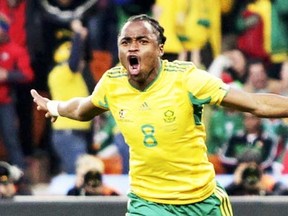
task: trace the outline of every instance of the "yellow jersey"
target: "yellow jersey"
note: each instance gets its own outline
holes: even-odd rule
[[[95,106],[110,110],[130,149],[130,186],[133,193],[147,200],[159,203],[172,204],[188,204],[203,200],[213,193],[216,185],[213,165],[208,161],[205,142],[206,135],[202,119],[203,104],[220,104],[227,92],[228,88],[221,80],[204,71],[197,69],[191,62],[179,61],[170,62],[162,60],[161,69],[156,80],[142,92],[129,84],[127,77],[127,71],[121,66],[114,67],[106,72],[94,89],[91,100]]]
[[[53,100],[66,100],[70,99],[74,97],[85,97],[89,95],[89,91],[87,86],[82,76],[81,72],[72,72],[67,62],[60,64],[56,65],[51,71],[48,76],[48,84],[50,93]],[[60,130],[66,129],[83,130],[90,130],[92,121],[86,122],[81,122],[67,118],[59,116],[56,122],[52,124],[53,129]]]

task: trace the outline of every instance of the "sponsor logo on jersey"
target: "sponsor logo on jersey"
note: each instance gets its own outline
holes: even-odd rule
[[[150,110],[150,108],[146,102],[145,101],[142,105],[141,103],[140,109],[141,111]]]

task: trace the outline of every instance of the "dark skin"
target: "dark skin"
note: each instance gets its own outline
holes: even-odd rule
[[[159,44],[157,36],[152,26],[146,21],[127,22],[121,30],[118,40],[119,52],[118,54],[121,64],[125,67],[128,72],[128,79],[131,85],[140,91],[143,90],[155,80],[159,72],[161,66],[160,59],[163,54],[163,44]],[[276,118],[288,117],[288,98],[279,95],[269,94],[250,93],[231,87],[220,105],[245,112],[249,112],[259,117]],[[74,98],[68,101],[62,102],[58,105],[58,111],[61,116],[81,121],[87,121],[104,112],[105,110],[95,106],[91,101],[91,96],[84,98]],[[38,94],[36,90],[31,90],[32,97],[37,105],[37,109],[46,111],[46,117],[51,119],[52,122],[56,121],[57,117],[51,115],[47,108],[47,103],[49,99],[45,98]]]
[[[119,59],[123,66],[127,69],[128,73],[128,79],[130,84],[136,88],[140,90],[144,90],[150,83],[154,81],[158,74],[159,70],[161,66],[160,59],[163,54],[163,44],[159,44],[157,40],[157,36],[153,32],[152,26],[148,23],[141,21],[129,23],[124,26],[122,30],[118,39]],[[135,57],[138,62],[138,66],[136,70],[133,70],[129,61],[130,57]]]

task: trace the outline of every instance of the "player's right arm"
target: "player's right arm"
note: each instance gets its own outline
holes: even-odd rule
[[[36,90],[32,89],[31,92],[32,98],[33,96],[33,100],[37,105],[37,110],[41,110],[46,112],[45,117],[47,118],[51,118],[51,122],[55,122],[58,116],[66,117],[72,119],[80,121],[87,121],[93,119],[95,116],[100,114],[106,111],[106,110],[100,108],[95,106],[91,101],[91,96],[85,97],[83,97],[73,98],[67,101],[56,101],[50,100],[47,98],[40,96]]]

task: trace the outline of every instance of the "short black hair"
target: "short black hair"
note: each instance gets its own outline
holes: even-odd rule
[[[131,16],[127,21],[127,22],[144,21],[145,21],[151,24],[157,36],[159,44],[163,44],[164,45],[166,41],[166,38],[164,34],[164,28],[160,25],[158,21],[151,17],[145,14],[141,14],[139,15]]]
[[[84,185],[90,186],[93,187],[99,187],[101,185],[102,181],[102,175],[99,171],[95,170],[91,170],[87,172],[84,176]]]

